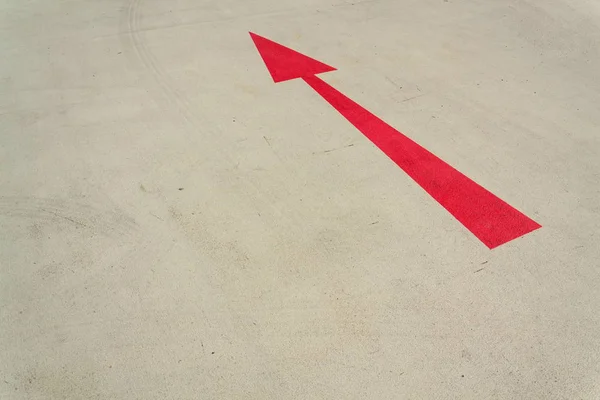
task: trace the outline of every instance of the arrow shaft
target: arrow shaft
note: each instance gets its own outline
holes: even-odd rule
[[[496,247],[541,227],[540,225],[499,198],[397,130],[319,78],[315,75],[301,78],[404,171],[430,195],[480,240],[491,249]]]

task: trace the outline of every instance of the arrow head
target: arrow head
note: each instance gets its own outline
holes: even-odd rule
[[[330,66],[270,40],[250,32],[250,35],[254,43],[273,79],[275,83],[288,80],[307,77],[326,72],[335,71],[336,69]]]

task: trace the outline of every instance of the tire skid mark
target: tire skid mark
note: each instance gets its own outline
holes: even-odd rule
[[[138,225],[136,221],[119,210],[101,209],[91,205],[69,200],[34,197],[20,197],[0,196],[0,216],[9,217],[33,221],[41,221],[54,222],[61,221],[79,228],[87,229],[95,233],[111,237],[129,236],[138,230]]]
[[[235,170],[239,162],[227,149],[231,149],[231,143],[209,126],[215,122],[203,120],[194,110],[194,106],[176,89],[176,85],[160,65],[159,61],[146,44],[145,31],[141,25],[144,0],[127,0],[127,5],[123,12],[120,27],[120,38],[132,65],[142,66],[143,70],[141,73],[143,81],[152,83],[150,91],[158,105],[165,110],[170,110],[183,118],[187,133],[190,137],[191,145],[206,145],[207,140],[211,146],[211,153],[216,154],[221,162],[226,162],[229,166],[229,170]],[[250,181],[237,178],[236,182],[249,197],[260,203],[269,201],[265,194]],[[197,135],[209,139],[200,143],[196,142]],[[163,166],[156,166],[157,170]],[[303,223],[299,219],[296,223]]]
[[[125,48],[130,50],[134,57],[130,57],[131,62],[140,64],[155,86],[154,95],[155,101],[165,110],[171,109],[182,117],[187,127],[188,134],[195,137],[202,136],[208,139],[213,144],[211,152],[218,154],[220,159],[229,162],[231,169],[238,163],[229,153],[223,150],[230,147],[231,143],[226,140],[211,128],[211,122],[202,118],[196,110],[198,106],[193,104],[177,89],[177,85],[164,69],[158,59],[148,47],[144,36],[146,31],[141,27],[142,15],[141,11],[145,0],[129,0],[126,12],[122,19],[120,36]]]

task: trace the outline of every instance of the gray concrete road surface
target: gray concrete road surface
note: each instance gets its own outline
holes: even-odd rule
[[[596,0],[85,0],[1,0],[0,5],[0,399],[377,399],[600,399],[600,3]],[[300,79],[274,84],[249,36],[250,30],[338,68],[320,77],[544,227],[492,250],[484,245]]]

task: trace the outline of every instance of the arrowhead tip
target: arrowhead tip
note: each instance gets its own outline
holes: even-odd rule
[[[326,72],[335,71],[336,69],[330,66],[298,52],[254,33],[249,32],[252,39],[275,83],[293,79],[307,77]]]

